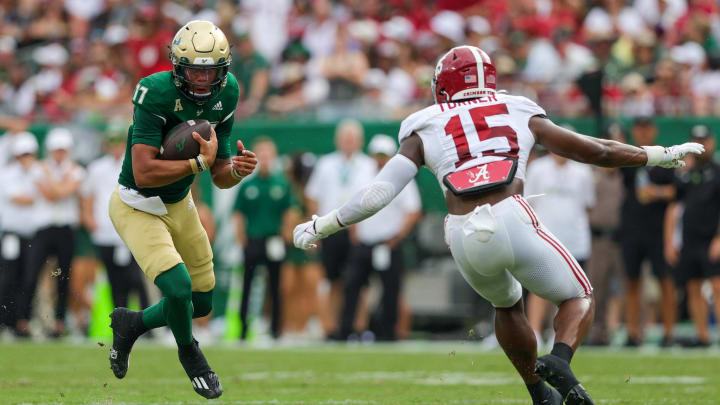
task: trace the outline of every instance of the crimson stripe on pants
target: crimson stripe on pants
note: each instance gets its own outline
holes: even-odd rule
[[[569,264],[575,276],[588,294],[592,291],[590,284],[583,271],[576,266],[572,257],[564,248],[561,243],[554,239],[540,228],[538,220],[534,212],[527,202],[523,198],[518,196],[516,199],[523,207],[530,216],[534,226],[539,235],[549,243],[557,250],[559,251],[564,258]]]
[[[553,239],[540,228],[539,223],[534,213],[525,200],[518,196],[514,195],[515,200],[520,204],[530,217],[533,225],[538,235],[560,253],[560,254],[569,266],[574,275],[587,295],[591,293],[592,289],[589,282],[586,278],[583,271],[575,266],[575,263],[570,254],[563,249],[561,244]]]

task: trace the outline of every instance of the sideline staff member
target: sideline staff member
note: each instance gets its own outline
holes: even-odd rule
[[[244,270],[240,317],[242,325],[241,339],[246,340],[249,325],[248,318],[248,311],[251,287],[257,265],[265,264],[268,271],[268,286],[271,294],[272,304],[271,330],[274,338],[278,338],[280,334],[281,316],[281,299],[279,291],[281,264],[285,257],[285,242],[280,235],[284,218],[291,206],[291,192],[289,183],[282,171],[273,171],[277,158],[277,151],[274,143],[269,137],[259,137],[254,143],[254,148],[258,161],[258,173],[241,184],[234,207],[234,213],[238,240],[244,248]]]
[[[382,341],[395,341],[395,330],[398,314],[399,298],[404,267],[402,260],[402,242],[409,234],[421,216],[421,198],[416,183],[412,180],[396,198],[376,215],[356,224],[355,235],[358,243],[353,245],[350,251],[349,267],[343,278],[345,299],[342,311],[340,335],[335,337],[345,340],[352,332],[361,289],[366,285],[371,272],[377,272],[382,282],[383,288],[381,303],[381,314],[377,338]],[[387,135],[375,135],[369,144],[368,151],[377,163],[378,173],[395,153],[397,148],[395,140]]]
[[[682,247],[679,254],[672,244],[672,226],[666,225],[665,242],[666,254],[671,265],[677,263],[677,274],[679,281],[687,283],[688,309],[696,327],[697,341],[691,345],[705,347],[710,345],[708,326],[708,306],[701,292],[702,283],[706,280],[710,280],[713,290],[715,314],[720,314],[720,165],[712,158],[716,148],[715,136],[706,125],[695,125],[691,131],[691,140],[702,144],[705,148],[705,152],[695,158],[695,162],[690,170],[679,172],[677,178],[677,202],[683,203],[685,208],[682,218]],[[678,204],[673,202],[668,209],[667,221],[674,225],[677,216]]]
[[[37,203],[41,196],[35,184],[44,176],[36,158],[38,146],[35,136],[27,132],[16,134],[9,148],[13,158],[0,175],[0,187],[2,187],[2,210],[0,216],[2,227],[2,237],[0,241],[0,326],[4,325],[15,330],[17,337],[29,337],[29,330],[16,330],[18,299],[24,296],[21,282],[27,271],[27,264],[30,254],[31,241],[36,231]]]

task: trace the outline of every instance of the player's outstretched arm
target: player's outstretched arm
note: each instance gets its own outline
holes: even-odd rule
[[[686,164],[682,159],[689,153],[701,154],[704,150],[702,145],[695,143],[686,143],[669,147],[655,146],[638,147],[610,140],[595,138],[577,133],[561,127],[544,117],[536,116],[530,119],[529,127],[535,136],[538,142],[552,152],[576,161],[605,167],[652,166],[659,166],[669,168],[682,167]]]
[[[293,239],[296,247],[304,249],[315,247],[315,242],[332,234],[347,226],[361,221],[373,215],[389,204],[415,176],[422,161],[422,144],[417,134],[406,139],[415,138],[411,141],[405,140],[401,143],[399,152],[387,162],[371,183],[357,191],[346,204],[321,217],[313,216],[312,220],[297,225],[293,232]],[[415,149],[419,147],[419,152]]]

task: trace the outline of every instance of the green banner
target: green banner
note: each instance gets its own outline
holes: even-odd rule
[[[280,154],[294,153],[300,151],[309,151],[319,155],[334,151],[334,136],[336,122],[290,121],[252,119],[236,123],[233,132],[233,140],[241,139],[247,148],[251,148],[254,137],[265,135],[275,140]],[[670,117],[660,117],[655,119],[659,129],[658,144],[667,145],[682,143],[688,140],[690,128],[696,124],[708,124],[716,134],[720,131],[720,118]],[[444,199],[435,177],[428,170],[422,169],[416,178],[422,194],[423,209],[427,212],[445,212]],[[365,132],[366,145],[374,134],[386,134],[396,138],[400,126],[400,122],[367,122],[362,122]],[[599,126],[594,118],[554,118],[555,123],[572,125],[576,131],[593,136],[597,136]],[[627,130],[631,123],[630,118],[617,121]]]

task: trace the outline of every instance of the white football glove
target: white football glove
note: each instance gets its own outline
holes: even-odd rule
[[[669,147],[655,146],[643,146],[643,148],[647,154],[647,166],[659,166],[665,168],[678,168],[685,167],[686,163],[682,160],[690,153],[701,154],[705,151],[704,146],[698,143],[693,142],[690,142],[679,145],[674,145]]]
[[[314,242],[322,238],[315,230],[315,223],[317,219],[317,215],[313,215],[312,220],[300,224],[295,227],[293,233],[293,240],[295,247],[305,250],[317,247],[317,246]]]
[[[337,215],[337,210],[334,210],[329,213],[321,217],[313,214],[312,220],[300,224],[295,227],[293,233],[293,239],[294,245],[298,248],[305,250],[317,247],[315,242],[332,234],[343,228],[343,225],[340,224]]]

